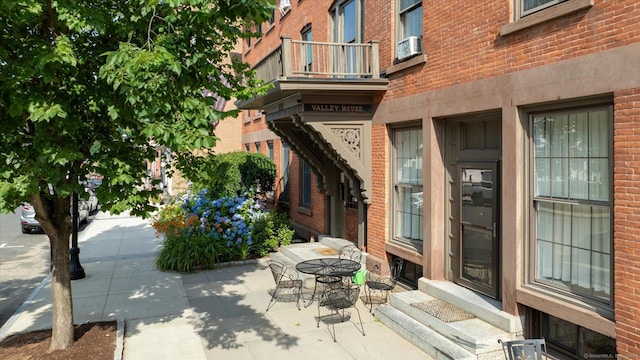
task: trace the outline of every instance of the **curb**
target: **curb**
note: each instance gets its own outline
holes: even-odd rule
[[[123,358],[124,344],[125,324],[125,320],[121,318],[117,318],[117,329],[116,348],[114,351],[114,360],[122,360]]]
[[[4,340],[8,333],[10,329],[25,309],[31,304],[33,300],[39,293],[49,282],[51,278],[51,273],[49,273],[40,283],[33,291],[30,295],[14,313],[3,325],[0,329],[0,341]]]

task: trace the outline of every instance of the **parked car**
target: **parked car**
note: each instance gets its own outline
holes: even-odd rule
[[[87,205],[87,209],[89,214],[90,215],[97,211],[99,207],[98,203],[98,199],[95,194],[91,188],[85,188],[86,192],[88,193],[88,197],[85,201]]]
[[[25,202],[22,207],[21,217],[20,221],[22,233],[31,233],[33,230],[42,231],[42,227],[40,223],[35,219],[35,211],[33,207],[29,203]],[[79,199],[78,206],[78,213],[79,225],[88,221],[89,214],[88,205],[85,200]]]

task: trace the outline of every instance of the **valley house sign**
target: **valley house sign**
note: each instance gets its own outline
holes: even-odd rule
[[[320,112],[343,113],[371,113],[371,105],[361,105],[353,104],[355,105],[343,104],[311,104],[305,103],[303,109],[304,112]]]

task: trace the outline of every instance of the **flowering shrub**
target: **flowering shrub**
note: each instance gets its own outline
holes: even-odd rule
[[[278,245],[290,243],[293,234],[287,217],[283,219],[282,215],[276,215],[267,210],[261,202],[247,195],[214,199],[210,199],[208,191],[205,189],[194,195],[187,194],[183,197],[181,206],[171,205],[162,209],[153,225],[157,232],[165,237],[165,244],[157,259],[157,265],[163,269],[183,271],[190,271],[196,268],[212,268],[216,263],[237,260],[244,260],[251,256],[264,256],[270,251],[276,250]]]

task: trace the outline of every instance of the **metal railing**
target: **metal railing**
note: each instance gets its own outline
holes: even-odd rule
[[[279,78],[315,78],[338,79],[352,79],[379,78],[379,65],[378,42],[374,41],[367,43],[328,43],[309,41],[292,40],[290,37],[282,36],[282,45],[267,56],[254,66],[258,78],[267,82]]]

